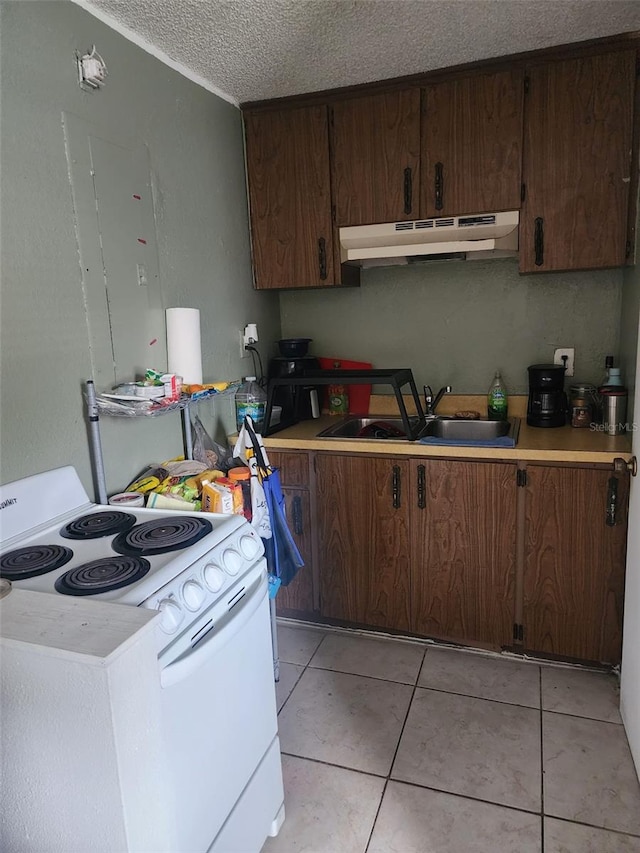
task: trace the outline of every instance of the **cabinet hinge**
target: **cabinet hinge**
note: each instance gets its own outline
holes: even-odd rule
[[[527,75],[524,78],[524,91],[525,95],[529,93],[530,85],[530,79]]]
[[[519,641],[523,641],[524,637],[524,625],[517,623],[514,626],[514,639]]]
[[[625,258],[629,258],[631,254],[631,249],[632,249],[631,245],[631,241],[627,241],[625,247]]]
[[[517,469],[517,487],[523,487],[527,485],[527,474],[526,470],[522,469]]]
[[[526,197],[526,184],[522,182],[521,187],[521,195],[520,193],[521,202],[524,202]]]
[[[333,108],[329,108],[329,122],[332,129],[334,126],[334,112]]]

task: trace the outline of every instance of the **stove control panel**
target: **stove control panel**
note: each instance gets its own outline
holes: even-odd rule
[[[220,599],[231,586],[260,559],[264,550],[262,542],[255,531],[245,525],[241,531],[237,530],[222,542],[218,544],[141,604],[144,608],[158,610],[160,614],[159,627],[164,634],[174,635],[194,622],[196,615]]]
[[[177,631],[184,619],[184,614],[178,602],[170,598],[165,598],[159,601],[157,608],[161,615],[160,626],[165,633],[172,634]]]

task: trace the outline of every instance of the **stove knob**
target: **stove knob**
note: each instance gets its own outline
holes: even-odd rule
[[[241,551],[246,558],[250,560],[254,560],[260,552],[260,545],[256,539],[249,535],[243,535],[240,539],[239,544]]]
[[[205,566],[203,574],[205,582],[210,591],[215,593],[221,589],[225,582],[225,575],[221,568],[214,563],[210,563]]]
[[[174,599],[162,599],[157,608],[161,616],[160,626],[166,633],[171,634],[177,630],[183,619],[183,613],[179,604]]]
[[[187,580],[182,587],[182,597],[187,608],[192,611],[197,611],[201,606],[206,596],[204,589],[196,580]]]
[[[245,563],[241,555],[236,551],[232,549],[226,549],[222,556],[222,562],[225,570],[229,575],[236,576]]]

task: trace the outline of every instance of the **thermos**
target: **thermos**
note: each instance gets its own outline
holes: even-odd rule
[[[610,435],[618,435],[622,433],[626,430],[626,420],[628,393],[626,387],[609,385],[600,388],[599,392],[602,403],[602,422],[606,433]]]

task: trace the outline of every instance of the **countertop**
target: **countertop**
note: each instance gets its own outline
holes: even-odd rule
[[[323,415],[319,418],[301,422],[264,439],[267,450],[305,450],[424,457],[472,459],[497,459],[513,461],[567,462],[611,464],[615,458],[631,459],[631,435],[611,436],[595,429],[566,426],[558,428],[534,428],[526,424],[526,397],[516,397],[509,400],[509,415],[521,418],[518,442],[515,448],[463,447],[451,446],[432,446],[400,440],[386,440],[318,438],[318,433],[337,421],[335,416]],[[487,403],[484,397],[452,395],[444,398],[438,410],[439,414],[445,415],[464,410],[476,410],[482,412]],[[387,395],[374,395],[371,399],[370,414],[386,417],[398,416],[395,400]]]

